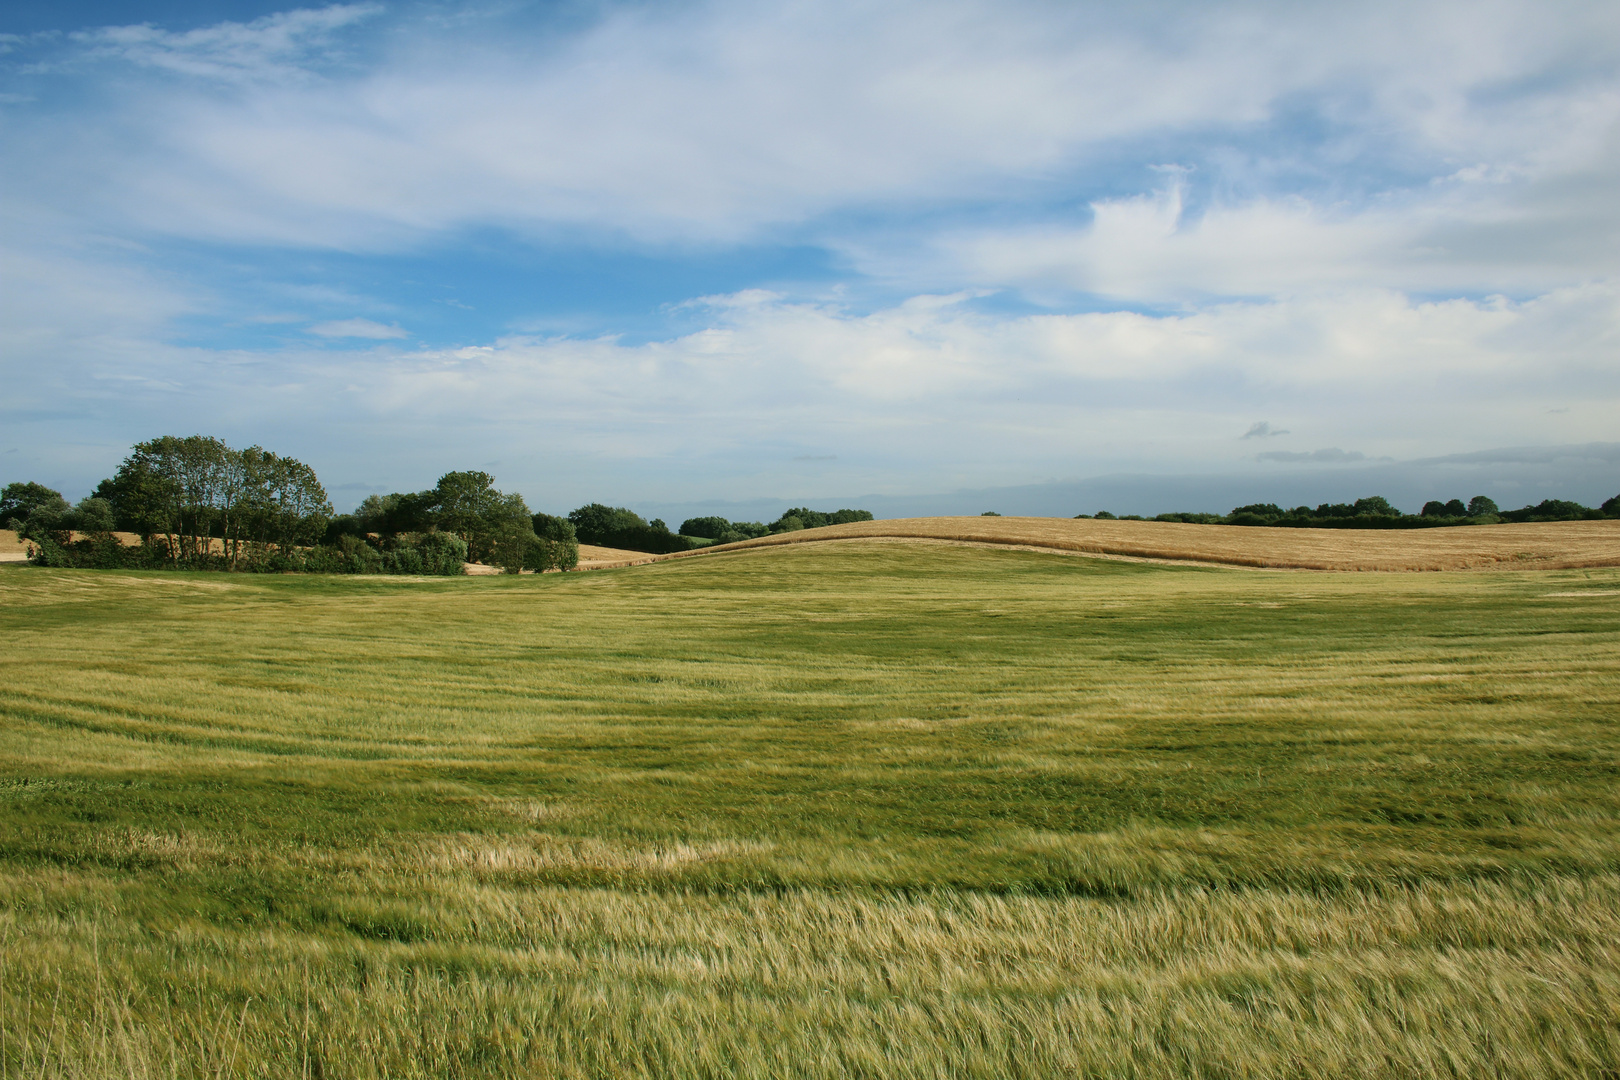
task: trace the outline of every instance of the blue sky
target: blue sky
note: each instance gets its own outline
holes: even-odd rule
[[[1007,488],[1021,507],[1057,514],[1100,491],[1122,512],[1210,508],[1252,490],[1337,498],[1370,481],[1417,497],[1432,484],[1471,485],[1508,503],[1552,495],[1595,501],[1620,491],[1620,203],[1620,9],[1611,3],[773,3],[360,3],[300,8],[264,3],[13,3],[0,16],[0,477],[44,480],[76,497],[113,470],[133,440],[199,431],[297,456],[314,465],[342,507],[375,490],[420,489],[450,468],[487,468],[537,507],[562,511],[590,500],[680,509],[867,497],[918,512]]]

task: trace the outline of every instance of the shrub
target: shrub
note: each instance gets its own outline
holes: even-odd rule
[[[422,561],[422,573],[432,575],[456,576],[464,574],[468,548],[466,542],[453,533],[441,532],[431,532],[422,535],[414,546]]]

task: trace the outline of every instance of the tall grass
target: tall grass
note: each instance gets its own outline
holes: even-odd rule
[[[1271,575],[1052,558],[1022,552],[877,544],[797,547],[583,575],[412,582],[0,569],[0,1076],[1595,1076],[1620,1067],[1620,595],[1616,571],[1401,576]]]

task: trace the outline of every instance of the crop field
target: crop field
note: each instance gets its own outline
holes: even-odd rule
[[[0,569],[0,1077],[1599,1077],[1620,1075],[1620,568],[1420,574],[1287,573],[1062,557],[1010,548],[854,539],[737,550],[592,573],[421,579]]]
[[[856,522],[758,538],[712,549],[720,551],[751,547],[864,538],[924,539],[1026,547],[1072,553],[1259,568],[1361,571],[1514,570],[1620,566],[1620,520],[1510,524],[1424,529],[1372,530],[1220,526],[1167,522],[990,516],[918,518]]]

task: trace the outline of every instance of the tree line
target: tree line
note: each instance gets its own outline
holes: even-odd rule
[[[34,545],[34,562],[44,565],[107,568],[178,568],[257,572],[462,574],[469,559],[499,566],[506,571],[572,569],[578,562],[578,545],[569,521],[530,512],[519,495],[499,492],[488,472],[447,472],[429,491],[369,497],[354,514],[336,515],[323,486],[310,466],[255,446],[239,451],[212,437],[161,437],[135,445],[114,476],[101,482],[92,495],[71,506],[59,492],[34,482],[10,483],[0,493],[0,527],[14,528]],[[116,532],[136,533],[138,545],[124,545]]]
[[[1351,503],[1328,503],[1284,509],[1271,502],[1239,506],[1226,515],[1176,512],[1157,515],[1150,520],[1160,521],[1248,526],[1372,529],[1440,527],[1494,524],[1505,522],[1545,522],[1620,518],[1620,494],[1605,501],[1600,507],[1591,508],[1572,501],[1551,499],[1516,510],[1502,511],[1492,499],[1478,494],[1465,504],[1459,499],[1427,501],[1417,515],[1403,513],[1382,496],[1370,496]],[[1116,519],[1116,515],[1101,510],[1094,514],[1078,514],[1077,518]],[[1149,520],[1139,515],[1119,515],[1118,520]]]
[[[804,507],[790,508],[769,525],[757,522],[731,521],[717,515],[685,519],[677,532],[672,532],[664,521],[656,518],[648,521],[627,508],[591,503],[567,515],[581,543],[659,554],[688,550],[720,543],[730,543],[772,534],[847,522],[873,520],[871,511],[851,509],[821,512]]]

